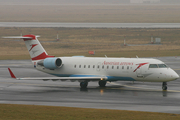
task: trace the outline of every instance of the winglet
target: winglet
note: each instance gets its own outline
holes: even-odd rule
[[[8,68],[9,72],[11,76],[11,77],[16,79],[15,75],[13,73],[10,68]]]

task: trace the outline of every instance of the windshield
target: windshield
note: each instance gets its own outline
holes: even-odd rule
[[[151,64],[150,63],[149,68],[158,68],[157,64]]]
[[[164,64],[158,64],[159,68],[166,68],[168,67]]]
[[[149,68],[166,68],[168,67],[164,64],[151,64],[150,63]]]

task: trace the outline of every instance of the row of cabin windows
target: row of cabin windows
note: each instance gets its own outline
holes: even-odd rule
[[[100,67],[100,65],[97,65],[98,70]],[[74,68],[78,67],[76,66],[78,65],[74,65]],[[106,67],[103,65],[102,68],[103,69]],[[121,68],[119,67],[121,66],[117,66],[117,69]],[[124,65],[123,67],[122,65],[122,69],[125,69]],[[79,65],[79,69],[80,68],[83,66]],[[84,65],[83,68],[86,68],[86,65]],[[87,68],[90,68],[90,65],[88,65]],[[93,65],[92,68],[95,68],[95,65]],[[108,69],[111,67],[107,66],[107,70]],[[112,70],[113,69],[116,67],[112,66]],[[127,66],[127,69],[129,69],[129,66]],[[131,68],[132,70],[132,67]]]

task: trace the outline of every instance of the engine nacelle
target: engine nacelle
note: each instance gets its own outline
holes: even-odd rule
[[[38,62],[37,64],[43,66],[48,69],[56,69],[61,67],[62,65],[62,60],[59,58],[47,58],[43,60]]]

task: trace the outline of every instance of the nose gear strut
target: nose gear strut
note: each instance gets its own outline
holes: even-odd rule
[[[163,90],[167,90],[167,83],[165,82],[162,83],[162,88]]]

